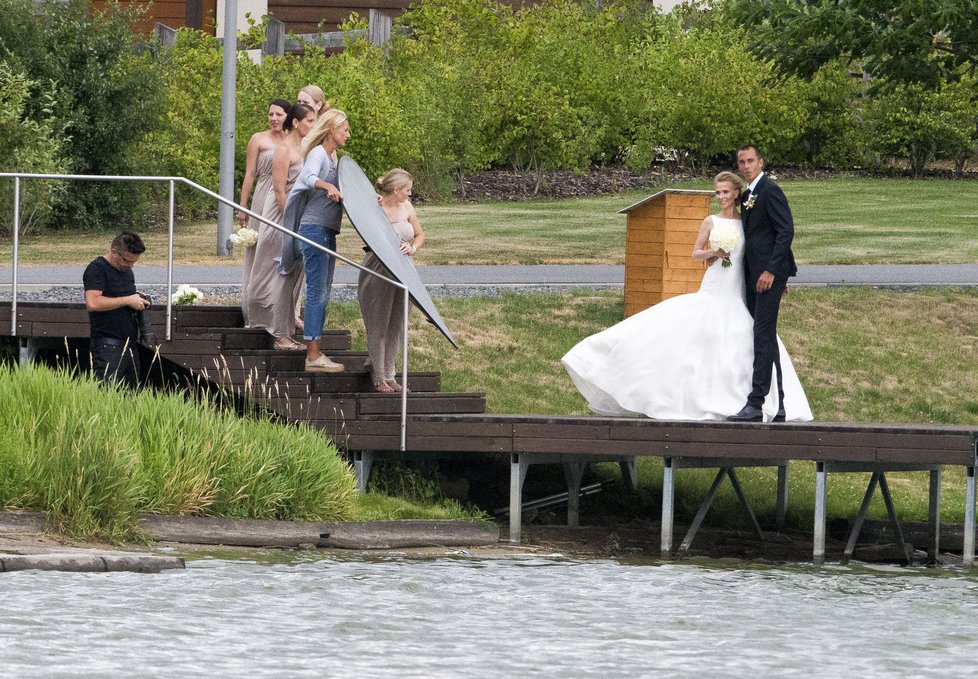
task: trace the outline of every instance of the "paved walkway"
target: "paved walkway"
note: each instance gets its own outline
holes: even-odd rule
[[[419,266],[419,274],[427,285],[514,287],[535,286],[573,287],[582,285],[592,287],[622,287],[624,283],[624,267],[620,265],[464,265],[460,266]],[[858,285],[901,287],[906,286],[978,286],[978,264],[927,265],[803,265],[791,285],[815,286]],[[183,265],[174,267],[173,280],[175,284],[185,283],[204,286],[240,284],[242,276],[240,264],[222,265]],[[36,287],[50,286],[81,285],[83,266],[23,266],[18,271],[18,284]],[[142,285],[166,284],[166,271],[164,267],[139,265],[136,270],[137,282]],[[342,285],[355,285],[357,271],[350,266],[338,266],[334,283]],[[0,289],[8,289],[12,279],[11,266],[0,267]]]

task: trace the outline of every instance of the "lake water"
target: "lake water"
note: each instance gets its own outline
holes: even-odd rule
[[[978,645],[978,576],[961,570],[885,567],[758,566],[735,561],[570,560],[559,556],[475,556],[344,558],[270,554],[265,561],[212,559],[189,560],[187,569],[155,575],[24,572],[0,574],[0,666],[4,677],[104,676],[473,677],[556,677],[755,676],[760,677],[973,675]]]

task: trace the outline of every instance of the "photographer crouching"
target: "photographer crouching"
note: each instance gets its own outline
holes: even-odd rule
[[[132,270],[146,248],[138,234],[126,231],[113,238],[108,255],[98,257],[89,264],[83,275],[86,307],[90,317],[90,341],[93,372],[106,382],[115,381],[131,388],[138,387],[140,371],[139,353],[136,345],[140,341],[151,346],[156,346],[156,339],[149,324],[150,299],[137,292]]]

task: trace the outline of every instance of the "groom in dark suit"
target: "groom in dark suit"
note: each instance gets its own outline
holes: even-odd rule
[[[754,319],[754,354],[752,388],[745,406],[737,413],[727,418],[733,421],[759,421],[763,420],[762,405],[771,388],[772,366],[776,369],[779,400],[779,410],[773,421],[784,421],[785,415],[780,360],[777,342],[777,321],[781,299],[786,289],[787,279],[798,272],[791,249],[794,231],[792,216],[784,192],[763,172],[764,160],[756,146],[747,144],[737,150],[738,171],[749,187],[741,196],[741,214],[745,237],[745,269],[746,303]]]

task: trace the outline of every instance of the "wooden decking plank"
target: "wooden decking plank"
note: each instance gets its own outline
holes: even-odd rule
[[[83,304],[78,307],[62,307],[34,306],[18,303],[17,312],[17,317],[26,321],[44,323],[64,323],[89,325],[89,315]]]
[[[513,452],[542,453],[557,453],[571,455],[579,454],[583,455],[618,456],[648,455],[650,449],[647,442],[587,438],[579,439],[513,438]]]
[[[931,464],[941,464],[971,466],[975,463],[973,447],[970,451],[945,450],[926,450],[910,448],[893,448],[884,450],[878,450],[878,462],[889,462]]]
[[[408,397],[407,404],[408,413],[442,413],[465,412],[483,412],[485,408],[484,394],[454,393],[424,393],[414,392]],[[398,394],[358,394],[357,398],[359,402],[358,413],[362,415],[381,414],[399,414],[401,410],[401,400]]]
[[[860,432],[851,430],[835,431],[829,428],[813,429],[798,429],[782,428],[781,424],[768,427],[745,428],[741,427],[670,427],[666,428],[654,426],[640,427],[611,427],[611,437],[636,440],[687,442],[713,442],[736,441],[745,445],[758,444],[796,446],[803,445],[842,448],[848,447],[903,448],[917,447],[924,450],[966,451],[973,446],[973,440],[967,431],[955,434],[943,433],[890,433]]]
[[[212,340],[201,340],[179,339],[169,341],[163,340],[161,343],[161,352],[164,356],[179,355],[212,355],[220,351],[220,343]]]
[[[90,336],[90,326],[86,318],[85,323],[71,323],[37,322],[25,323],[22,325],[18,322],[18,334],[24,337],[53,337],[86,338]]]
[[[420,422],[409,419],[406,425],[409,438],[416,436],[454,438],[464,439],[482,437],[495,439],[500,438],[512,438],[512,429],[510,425],[504,423],[488,424],[481,424],[458,422]],[[348,423],[348,429],[352,432],[363,434],[368,433],[372,434],[399,435],[401,422],[397,419],[371,420],[360,419],[353,422]]]
[[[452,452],[475,453],[511,453],[511,439],[474,438],[468,438],[412,436],[409,433],[407,451],[412,452]],[[400,449],[400,436],[393,436],[350,435],[346,444],[350,450],[384,450],[395,451]]]
[[[610,425],[606,422],[597,421],[592,423],[555,423],[551,422],[529,423],[516,423],[512,424],[514,437],[521,438],[570,439],[577,439],[606,440],[610,438]]]

